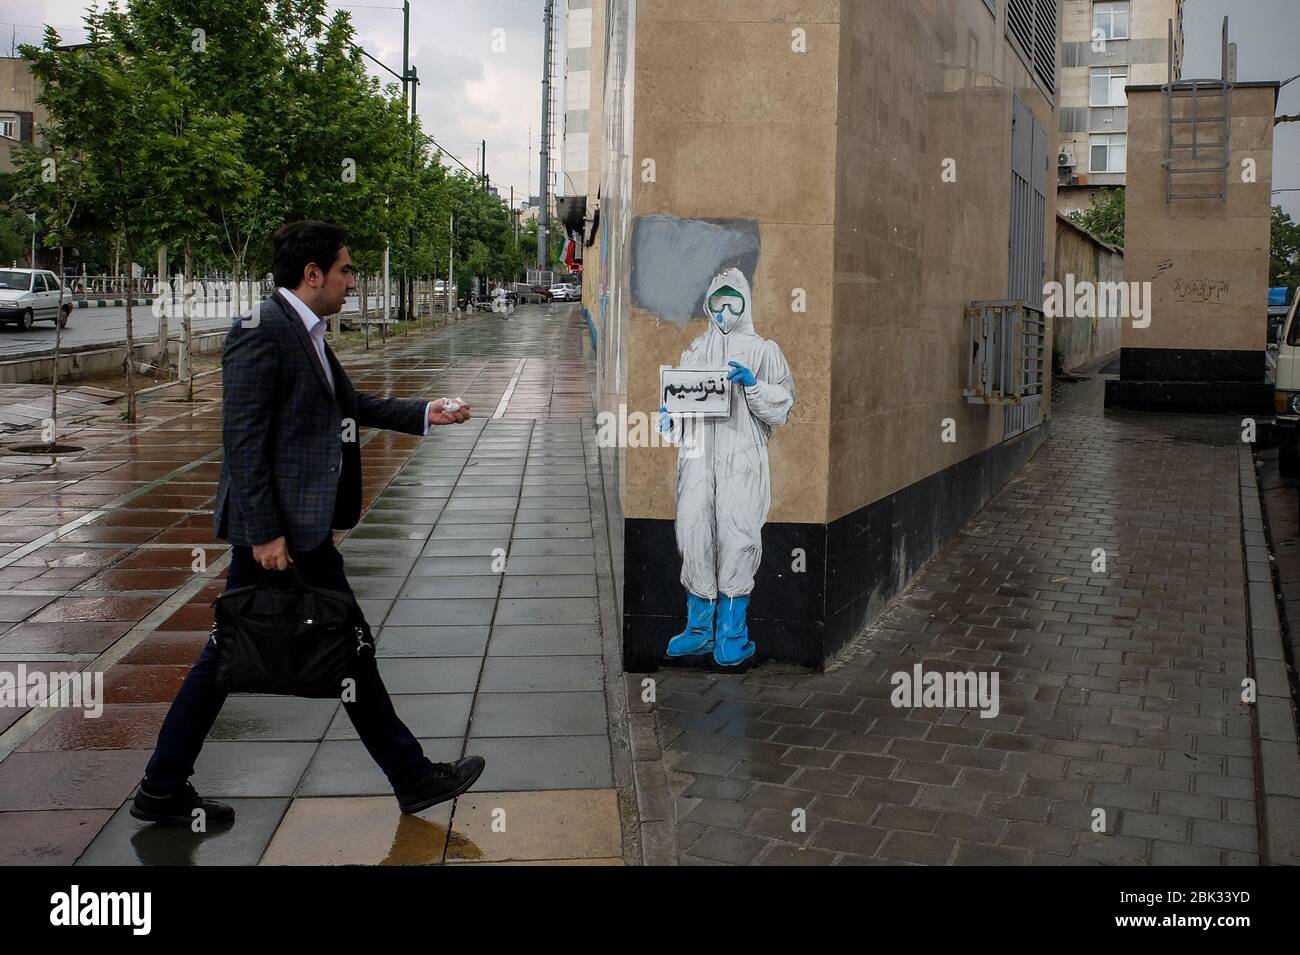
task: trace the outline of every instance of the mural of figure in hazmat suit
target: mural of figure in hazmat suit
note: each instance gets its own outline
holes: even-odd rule
[[[678,368],[730,369],[727,378],[732,382],[730,416],[683,421],[670,416],[666,407],[660,407],[660,429],[680,445],[678,458],[676,540],[683,562],[681,581],[687,592],[687,628],[668,642],[668,657],[686,657],[712,653],[715,662],[726,667],[741,664],[755,653],[755,644],[749,638],[746,613],[761,555],[761,533],[771,502],[770,472],[767,445],[772,428],[786,423],[795,401],[794,384],[790,368],[778,345],[757,335],[753,327],[751,286],[741,270],[729,267],[712,280],[704,301],[710,327],[683,352]]]

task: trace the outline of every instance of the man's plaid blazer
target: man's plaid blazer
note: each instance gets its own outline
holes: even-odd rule
[[[309,550],[328,542],[332,528],[351,528],[359,520],[361,495],[360,428],[374,427],[421,435],[426,431],[426,401],[381,398],[357,392],[330,349],[325,345],[335,386],[332,392],[312,340],[298,314],[278,291],[248,314],[235,320],[223,347],[223,458],[213,518],[217,536],[236,545],[252,546],[284,536],[291,551]]]

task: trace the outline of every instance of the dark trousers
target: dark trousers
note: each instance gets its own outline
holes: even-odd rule
[[[145,786],[152,794],[167,795],[179,788],[192,774],[197,756],[227,696],[216,687],[217,655],[215,643],[209,640],[188,674],[162,725],[154,753],[145,771]],[[363,656],[356,677],[355,701],[343,704],[366,749],[384,772],[394,789],[407,789],[421,781],[430,765],[418,741],[397,716],[372,656]],[[324,588],[351,593],[341,556],[330,539],[323,545],[307,552],[290,552],[295,565],[309,583]],[[227,590],[256,583],[263,572],[248,547],[234,546],[227,578]],[[280,575],[270,573],[269,581]]]

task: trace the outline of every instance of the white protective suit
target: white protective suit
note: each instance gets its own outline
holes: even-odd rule
[[[772,427],[785,424],[795,401],[793,376],[778,344],[756,335],[752,321],[752,297],[749,283],[741,271],[732,267],[715,277],[705,298],[706,314],[713,294],[729,285],[744,299],[740,315],[724,311],[722,323],[709,314],[709,327],[682,355],[679,368],[729,369],[732,360],[751,370],[758,383],[746,388],[733,381],[730,417],[674,421],[673,438],[683,440],[678,461],[676,540],[683,562],[681,582],[690,593],[709,599],[750,595],[761,556],[761,531],[770,506],[770,472],[767,444]]]

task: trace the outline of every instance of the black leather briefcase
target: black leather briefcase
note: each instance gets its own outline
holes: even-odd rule
[[[374,654],[374,643],[365,630],[363,616],[352,594],[312,586],[295,567],[276,575],[264,573],[256,584],[226,591],[214,600],[215,614],[212,636],[218,650],[217,686],[221,691],[288,695],[319,698],[340,698],[361,660]],[[275,575],[281,585],[277,587],[269,579]]]

